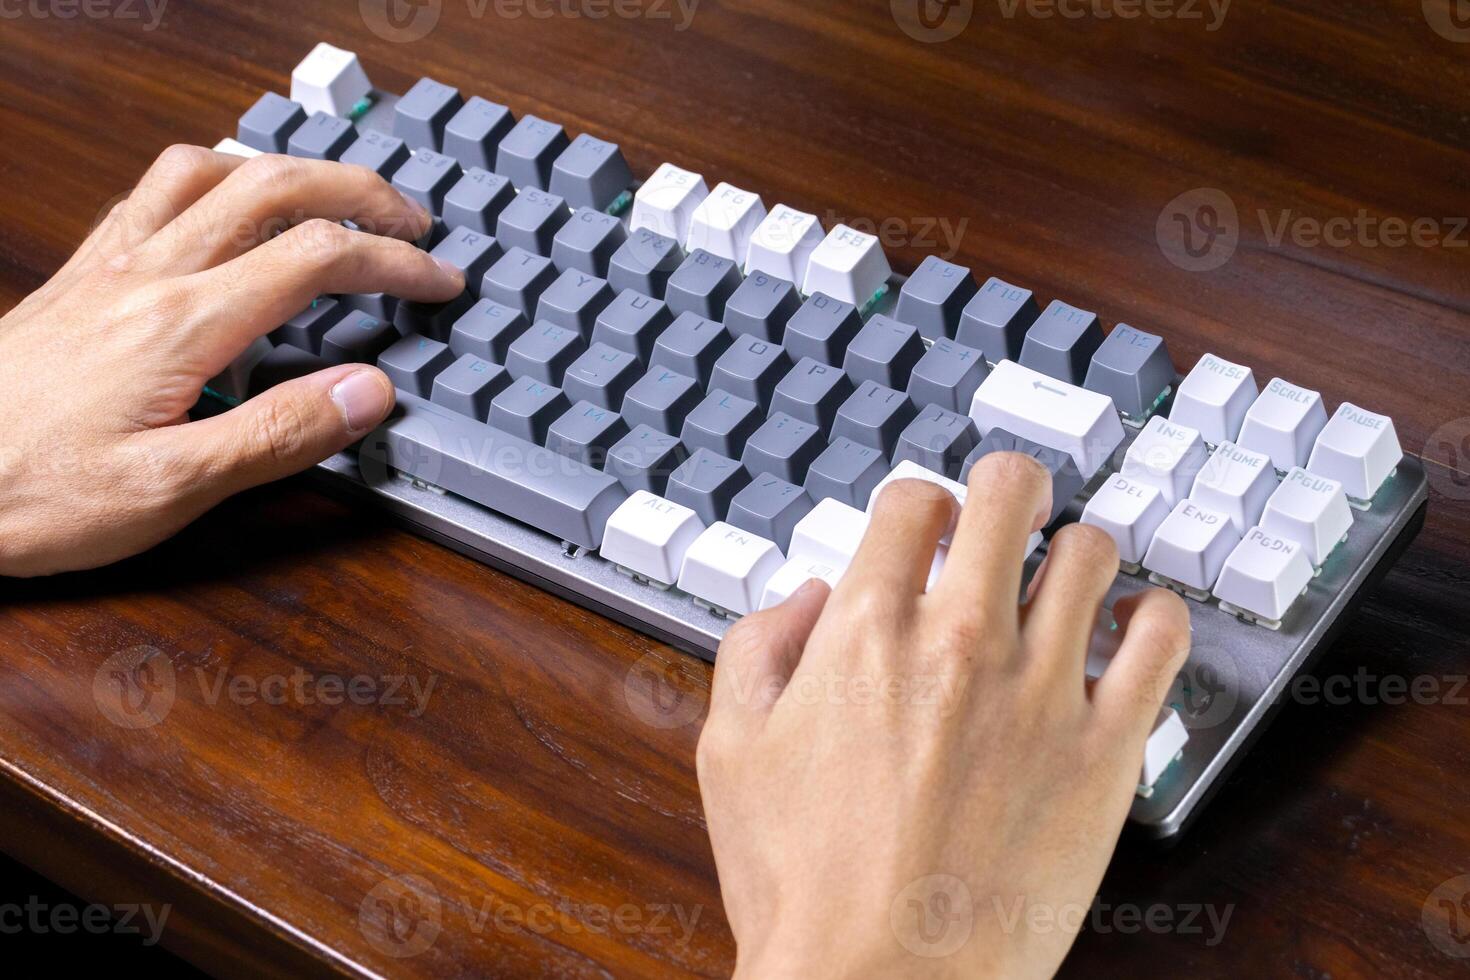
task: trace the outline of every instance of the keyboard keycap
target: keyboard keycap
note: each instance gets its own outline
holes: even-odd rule
[[[389,296],[382,292],[361,294],[345,294],[339,297],[341,302],[349,309],[366,313],[377,318],[391,322],[394,318],[398,301],[396,297]]]
[[[702,176],[666,162],[660,165],[635,194],[630,217],[630,230],[634,232],[646,230],[671,240],[676,245],[687,240],[691,222],[695,209],[709,194]]]
[[[245,144],[231,137],[225,137],[218,141],[212,148],[214,152],[238,156],[247,159],[261,155],[261,151]]]
[[[322,338],[320,353],[323,359],[331,364],[356,363],[375,363],[380,354],[401,337],[391,322],[359,311],[349,311],[344,317],[326,331]]]
[[[1370,501],[1395,469],[1403,456],[1392,418],[1376,414],[1345,401],[1318,436],[1306,468],[1312,473],[1339,481],[1350,500]]]
[[[723,352],[714,365],[708,385],[712,389],[721,389],[756,403],[765,408],[770,405],[772,396],[778,384],[791,368],[791,363],[780,345],[747,335],[738,338]]]
[[[664,367],[655,366],[633,385],[625,395],[621,411],[631,426],[646,424],[658,431],[669,433],[680,431],[685,418],[703,398],[700,386],[696,379]]]
[[[432,257],[448,263],[461,271],[468,288],[477,293],[486,270],[503,254],[499,243],[492,237],[465,227],[454,227],[447,236],[430,251]]]
[[[492,399],[489,414],[489,425],[522,439],[539,445],[545,442],[550,425],[571,407],[562,390],[528,377],[523,377],[515,380]]]
[[[473,95],[455,113],[445,125],[443,136],[443,152],[457,159],[467,171],[477,168],[483,171],[493,171],[499,144],[515,123],[508,107]]]
[[[474,296],[467,290],[460,293],[455,299],[441,303],[425,303],[413,301],[402,301],[395,306],[394,325],[402,335],[419,334],[441,342],[447,340],[454,324],[473,304]]]
[[[667,281],[664,297],[674,315],[688,312],[713,320],[723,320],[728,300],[741,283],[740,271],[734,262],[701,250],[696,250],[688,255]]]
[[[869,523],[869,513],[828,497],[819,501],[797,524],[793,531],[788,553],[789,557],[824,564],[841,571],[850,566]]]
[[[667,588],[676,581],[688,549],[704,530],[705,526],[691,509],[640,489],[634,492],[608,519],[600,554],[604,559]]]
[[[976,391],[988,373],[983,354],[979,351],[940,336],[914,366],[907,387],[907,394],[916,405],[936,404],[949,411],[963,413],[968,411]]]
[[[609,517],[628,496],[616,479],[496,428],[463,417],[410,395],[401,395],[393,417],[364,440],[358,452],[365,475],[373,482],[372,470],[385,464],[581,547],[597,548]]]
[[[505,254],[487,270],[481,282],[480,295],[518,311],[527,318],[531,317],[542,293],[557,277],[550,259],[533,253],[519,246],[506,246]]]
[[[870,381],[902,392],[908,385],[912,370],[925,353],[924,345],[916,327],[901,323],[885,315],[877,315],[872,317],[848,346],[843,362],[843,369],[855,383]]]
[[[291,79],[291,98],[302,105],[308,112],[321,112],[344,117],[350,116],[360,102],[371,94],[371,84],[355,53],[322,42],[317,44],[309,54],[293,68]]]
[[[541,295],[537,305],[536,320],[549,322],[575,331],[584,338],[590,336],[597,317],[613,298],[613,292],[605,280],[578,270],[568,270],[560,275]]]
[[[822,293],[864,309],[878,296],[892,274],[890,265],[876,236],[860,232],[844,224],[837,224],[812,252],[807,263],[802,290],[804,294]]]
[[[799,559],[789,559],[768,579],[762,593],[759,608],[763,610],[782,603],[810,579],[820,579],[826,582],[831,588],[835,588],[840,578],[841,571],[825,564]]]
[[[715,607],[737,615],[747,614],[755,610],[766,582],[783,563],[783,557],[773,542],[723,522],[711,524],[695,541],[686,552],[678,583],[680,589]]]
[[[1300,542],[1311,565],[1319,568],[1347,534],[1353,522],[1352,512],[1340,482],[1315,475],[1300,467],[1293,467],[1267,501],[1260,525],[1266,532]]]
[[[1114,474],[1106,480],[1085,506],[1080,522],[1098,527],[1108,533],[1116,543],[1121,561],[1136,566],[1142,561],[1157,530],[1171,510],[1157,487],[1131,480],[1119,474]]]
[[[585,400],[601,408],[620,411],[626,392],[643,374],[636,356],[613,348],[604,343],[595,342],[564,372],[563,387],[572,401]]]
[[[550,192],[566,200],[572,208],[587,208],[604,213],[633,183],[632,173],[618,145],[586,134],[581,134],[555,159],[550,178]]]
[[[410,159],[397,169],[392,180],[393,186],[428,209],[436,216],[442,213],[446,195],[462,176],[460,166],[454,159],[420,146]]]
[[[635,355],[644,364],[649,364],[657,338],[672,322],[672,317],[664,302],[630,289],[623,289],[598,316],[593,331],[592,340]]]
[[[802,488],[768,474],[763,474],[739,491],[731,501],[727,518],[729,523],[775,542],[783,552],[788,548],[794,527],[812,508],[813,504]]]
[[[1114,406],[1108,397],[1051,378],[1010,361],[1002,361],[996,365],[977,390],[969,412],[982,435],[997,426],[1038,444],[1065,451],[1072,456],[1085,480],[1090,479],[1123,441],[1123,430]]]
[[[441,150],[445,127],[460,109],[463,101],[457,89],[425,77],[415,83],[396,104],[394,112],[394,135],[402,139],[412,148],[426,147],[437,153]]]
[[[311,114],[305,122],[293,132],[288,142],[287,151],[290,156],[308,159],[337,161],[357,139],[356,129],[350,121],[319,112]]]
[[[496,234],[506,248],[517,246],[540,255],[550,255],[556,234],[569,220],[565,202],[558,196],[533,189],[524,189],[501,211],[496,223]]]
[[[1184,500],[1176,504],[1157,531],[1144,557],[1143,567],[1154,574],[1181,584],[1189,589],[1193,598],[1201,599],[1212,588],[1227,557],[1241,539],[1226,515],[1190,500]]]
[[[1259,521],[1266,503],[1276,488],[1276,477],[1269,457],[1243,448],[1227,441],[1219,445],[1197,477],[1190,493],[1190,500],[1227,515],[1237,536],[1242,535]]]
[[[967,485],[970,471],[981,458],[995,452],[1018,452],[1035,458],[1051,474],[1052,494],[1052,508],[1047,520],[1048,525],[1056,521],[1068,504],[1080,494],[1086,482],[1078,471],[1074,460],[1066,452],[1035,443],[998,428],[993,428],[965,460],[958,479]]]
[[[609,263],[608,280],[616,291],[629,290],[660,299],[664,296],[669,279],[685,258],[675,239],[644,229],[634,231],[615,253]]]
[[[329,366],[322,358],[310,352],[288,344],[282,344],[271,349],[249,371],[248,395],[253,396],[280,383],[309,374]]]
[[[1108,396],[1122,413],[1137,424],[1156,406],[1166,389],[1172,386],[1175,380],[1174,367],[1162,338],[1119,323],[1093,355],[1083,387]]]
[[[528,113],[520,119],[503,138],[498,147],[494,171],[508,177],[522,193],[528,189],[547,190],[554,162],[570,144],[562,127]]]
[[[1228,604],[1266,621],[1265,625],[1280,623],[1295,600],[1306,590],[1313,577],[1312,567],[1301,545],[1292,540],[1270,534],[1258,527],[1249,530],[1227,558],[1213,590],[1223,604]]]
[[[691,450],[706,449],[728,458],[739,458],[749,437],[762,423],[764,418],[757,403],[716,388],[685,417],[680,434],[681,442]]]
[[[750,478],[735,460],[716,454],[706,449],[697,449],[670,475],[665,494],[670,500],[691,508],[707,526],[723,519],[735,495],[749,483]]]
[[[916,326],[927,340],[955,337],[964,308],[979,290],[970,269],[930,255],[926,257],[902,287],[894,314],[895,319]]]
[[[830,431],[831,441],[846,437],[861,445],[879,450],[886,458],[892,455],[900,434],[916,415],[916,409],[905,394],[871,381],[863,381],[839,409]]]
[[[511,384],[511,376],[504,367],[471,354],[464,354],[434,378],[430,401],[481,422],[487,418],[492,398]]]
[[[687,451],[676,437],[657,430],[645,424],[634,424],[628,435],[612,447],[604,468],[608,474],[614,476],[630,492],[641,490],[662,496],[670,475],[687,457]]]
[[[893,456],[893,463],[910,460],[950,479],[958,478],[962,466],[979,440],[972,420],[966,415],[961,415],[931,404],[922,409],[915,418],[900,434]]]
[[[362,132],[340,157],[342,163],[367,167],[389,182],[397,171],[411,157],[407,145],[400,139],[370,129]]]
[[[655,344],[651,359],[651,366],[665,368],[696,379],[701,386],[708,387],[714,364],[731,344],[731,339],[719,323],[689,312],[679,314],[670,326],[661,333]]]
[[[766,214],[764,204],[758,195],[722,182],[693,209],[685,242],[687,250],[701,249],[743,265],[748,252],[750,239]]]
[[[529,326],[523,314],[517,309],[501,304],[490,298],[482,298],[472,305],[453,325],[448,342],[451,351],[457,355],[471,354],[496,363],[503,363],[512,342],[522,334]]]
[[[510,345],[504,364],[515,378],[529,377],[548,385],[560,387],[567,368],[586,351],[586,345],[579,332],[548,322],[538,320]]]
[[[272,340],[278,344],[284,343],[315,354],[319,354],[323,338],[327,331],[341,319],[346,312],[336,300],[330,297],[320,297],[271,333]]]
[[[446,193],[443,204],[443,218],[450,227],[462,226],[481,234],[491,235],[495,233],[500,215],[516,196],[509,179],[476,167],[465,171],[456,183]]]
[[[803,484],[810,464],[825,447],[821,432],[816,426],[783,413],[776,413],[769,417],[747,440],[740,460],[752,478],[768,473],[794,484]]]
[[[1101,324],[1096,314],[1055,299],[1041,314],[1027,332],[1020,359],[1022,365],[1072,385],[1082,385],[1092,359],[1104,340]]]
[[[1160,416],[1152,416],[1125,453],[1121,473],[1132,480],[1156,487],[1169,507],[1188,496],[1196,478],[1209,459],[1209,452],[1197,430],[1171,421]]]
[[[747,334],[768,342],[781,343],[787,322],[800,307],[801,301],[796,289],[790,282],[773,278],[761,272],[745,278],[731,295],[726,304],[723,321],[732,338]]]
[[[613,216],[586,208],[579,208],[555,235],[550,256],[555,266],[562,272],[574,270],[603,279],[607,277],[611,258],[627,239],[627,234],[621,222]]]
[[[396,388],[422,398],[429,398],[434,378],[455,361],[454,356],[445,344],[425,336],[407,335],[398,340],[379,355],[377,366],[385,372]]]
[[[1276,470],[1283,472],[1306,463],[1316,439],[1328,421],[1321,393],[1290,384],[1280,378],[1272,378],[1247,412],[1240,431],[1238,445],[1269,455]]]
[[[1040,313],[1031,291],[992,277],[980,289],[964,308],[955,339],[962,344],[982,350],[991,363],[1009,360],[1016,361],[1020,356],[1027,332]]]
[[[866,509],[872,492],[889,472],[888,459],[876,449],[862,445],[845,437],[838,437],[809,466],[804,486],[809,496],[815,501],[834,499],[860,510]]]
[[[823,433],[829,432],[842,405],[853,392],[852,383],[840,369],[819,362],[809,357],[804,357],[782,378],[776,387],[770,402],[771,413],[784,412],[803,421],[816,425]]]
[[[1170,419],[1198,430],[1209,445],[1235,440],[1246,414],[1259,393],[1251,369],[1206,353],[1181,383],[1170,412]]]
[[[825,234],[817,217],[779,203],[766,216],[757,227],[750,240],[745,261],[745,271],[747,275],[760,272],[795,283],[805,283],[808,264],[812,253],[825,238]]]
[[[570,409],[552,424],[547,433],[546,447],[559,454],[577,460],[590,467],[601,469],[607,460],[609,452],[629,431],[626,423],[616,411],[584,401],[575,402]]]
[[[790,318],[782,341],[790,356],[796,359],[809,357],[826,364],[837,366],[842,364],[848,347],[864,326],[855,306],[821,294],[816,294],[808,298]]]
[[[268,91],[238,120],[237,138],[240,143],[259,151],[267,153],[286,153],[290,137],[307,119],[307,113],[301,104]]]

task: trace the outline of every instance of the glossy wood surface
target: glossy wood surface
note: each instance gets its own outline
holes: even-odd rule
[[[1290,704],[1187,839],[1167,853],[1125,845],[1106,881],[1099,908],[1230,910],[1222,940],[1205,920],[1160,931],[1104,910],[1067,962],[1067,974],[1448,975],[1466,966],[1431,943],[1422,918],[1451,925],[1432,890],[1470,868],[1470,686],[1470,617],[1466,616],[1470,481],[1470,55],[1446,3],[1235,0],[1216,31],[1206,4],[1175,5],[1205,18],[1038,17],[1034,6],[978,2],[959,36],[932,44],[911,37],[913,0],[705,0],[690,8],[647,0],[640,18],[587,16],[630,6],[527,3],[420,2],[385,22],[382,2],[282,3],[172,0],[153,30],[150,7],[127,5],[136,17],[6,15],[0,35],[0,169],[7,204],[0,244],[0,301],[9,307],[57,268],[100,212],[170,142],[214,143],[265,88],[285,91],[290,69],[319,39],[357,50],[377,85],[400,92],[422,74],[619,143],[640,176],[667,159],[822,216],[878,228],[900,272],[932,252],[1165,336],[1180,366],[1208,351],[1394,416],[1404,446],[1429,458],[1433,490],[1427,527],[1317,669],[1318,677],[1434,678],[1438,695],[1398,704],[1389,696]],[[0,588],[0,846],[90,899],[172,903],[167,945],[219,973],[344,971],[396,975],[719,976],[734,965],[692,764],[709,667],[294,481],[237,498],[158,550],[110,570]],[[1222,267],[1190,272],[1166,258],[1175,198],[1202,187],[1235,206],[1240,244]],[[147,656],[161,721],[143,728],[117,725],[115,675]],[[426,24],[426,36],[401,43],[380,36]],[[309,678],[276,699],[273,679]],[[1421,242],[1393,244],[1419,218]]]

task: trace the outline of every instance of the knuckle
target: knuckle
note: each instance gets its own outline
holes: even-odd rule
[[[355,237],[340,224],[321,218],[313,218],[292,227],[281,236],[284,246],[291,250],[293,258],[308,267],[340,269],[352,261]]]
[[[1112,571],[1119,561],[1116,543],[1110,535],[1098,527],[1089,524],[1073,523],[1063,527],[1053,536],[1051,549],[1061,548],[1082,564],[1101,567]]]
[[[915,517],[925,522],[947,518],[954,507],[954,498],[947,490],[929,481],[912,478],[894,480],[883,489],[874,508],[875,519],[881,517],[885,522]]]
[[[161,152],[150,169],[147,177],[169,180],[189,177],[210,167],[214,161],[214,152],[201,146],[186,144],[173,144]]]
[[[1188,608],[1179,596],[1167,590],[1158,589],[1147,594],[1128,624],[1126,631],[1127,639],[1138,646],[1142,654],[1162,672],[1168,670],[1174,659],[1187,652],[1191,638]]]
[[[308,427],[305,417],[296,404],[289,399],[277,398],[263,405],[254,430],[256,442],[255,454],[277,464],[288,463],[298,458],[308,443]]]
[[[988,486],[1037,484],[1050,478],[1040,463],[1022,453],[1006,451],[989,453],[976,462],[971,471],[968,485],[973,490]]]
[[[744,616],[736,621],[727,631],[720,646],[721,654],[731,653],[734,659],[742,660],[769,647],[776,635],[770,617],[765,610]]]
[[[276,192],[289,188],[298,182],[303,174],[304,166],[300,159],[284,155],[271,153],[259,155],[248,160],[236,170],[235,176],[238,181],[250,184],[257,192],[269,191]]]

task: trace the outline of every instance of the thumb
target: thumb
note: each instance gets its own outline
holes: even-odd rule
[[[374,367],[350,363],[280,383],[225,413],[166,430],[196,462],[206,484],[198,489],[216,501],[245,489],[299,472],[351,445],[384,420],[394,403],[394,389],[386,374]]]

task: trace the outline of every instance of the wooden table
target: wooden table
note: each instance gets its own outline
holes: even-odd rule
[[[639,175],[668,159],[834,220],[876,221],[901,272],[931,251],[1165,335],[1181,366],[1208,350],[1393,415],[1405,448],[1428,455],[1435,485],[1426,528],[1318,671],[1321,676],[1428,677],[1441,683],[1432,704],[1375,697],[1291,705],[1182,845],[1166,853],[1125,846],[1102,890],[1100,923],[1077,944],[1067,972],[1115,974],[1155,969],[1314,975],[1444,974],[1465,966],[1430,943],[1420,917],[1433,888],[1470,870],[1470,689],[1452,690],[1466,672],[1470,377],[1470,99],[1470,44],[1458,42],[1445,1],[1343,5],[1327,0],[1236,0],[1217,31],[1198,19],[1046,18],[964,0],[921,23],[882,0],[703,0],[689,23],[668,0],[646,0],[644,17],[530,16],[547,4],[422,2],[385,21],[382,4],[189,1],[126,17],[60,19],[61,5],[25,8],[0,34],[0,167],[9,203],[0,253],[0,291],[7,306],[43,283],[109,202],[170,142],[214,143],[265,88],[284,91],[291,67],[320,38],[357,50],[378,85],[402,91],[421,74],[619,142]],[[89,899],[173,903],[168,946],[219,973],[333,970],[411,975],[724,975],[734,962],[691,763],[708,666],[386,524],[374,514],[295,481],[238,498],[155,552],[100,573],[5,585],[0,617],[0,845]],[[112,671],[151,656],[158,724],[126,728],[109,719]],[[1121,907],[1231,911],[1223,942],[1206,929],[1141,930]],[[1230,261],[1216,265],[1199,203],[1234,204],[1239,243]],[[1181,206],[1199,256],[1190,259],[1169,202],[1202,187]],[[672,701],[650,712],[650,666]],[[1418,219],[1421,241],[1405,245],[1400,224]],[[614,8],[578,0],[566,8],[585,15]],[[405,682],[432,686],[422,711]]]

